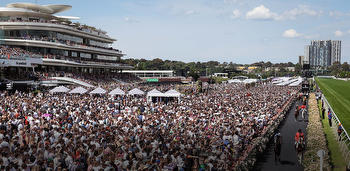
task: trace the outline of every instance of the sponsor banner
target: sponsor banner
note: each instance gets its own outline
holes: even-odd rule
[[[32,67],[31,64],[31,62],[26,60],[8,60],[8,61],[10,65],[10,66],[25,67]]]

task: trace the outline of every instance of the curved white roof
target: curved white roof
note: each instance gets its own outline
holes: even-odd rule
[[[9,11],[20,11],[17,9],[22,9],[22,11],[29,12],[38,12],[46,14],[54,14],[63,12],[71,9],[73,7],[70,5],[43,5],[28,3],[10,3],[12,4],[7,4],[7,8],[3,8]],[[81,19],[80,17],[79,17],[72,17],[70,18]]]
[[[59,16],[55,15],[55,17],[60,18],[62,18],[70,20],[80,20],[81,18],[81,17],[67,16]]]
[[[7,4],[7,7],[10,8],[16,8],[29,9],[34,11],[38,11],[37,10],[41,12],[46,13],[52,14],[54,11],[54,10],[46,6],[38,5],[39,4],[25,3],[14,3],[10,4]]]
[[[44,6],[49,8],[53,10],[53,13],[50,14],[54,14],[66,11],[71,9],[73,7],[69,5],[44,5]]]

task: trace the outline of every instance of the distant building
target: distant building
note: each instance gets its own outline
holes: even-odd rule
[[[305,57],[301,55],[299,57],[298,64],[303,65],[305,60]]]
[[[276,72],[280,71],[280,68],[278,67],[268,67],[263,70],[265,72],[274,71],[278,71]],[[295,67],[284,67],[285,70],[290,72],[294,72],[295,71]]]
[[[310,45],[306,46],[305,47],[304,51],[305,57],[305,61],[309,61],[309,64],[313,67],[317,66],[318,67],[328,67],[332,65],[335,61],[341,62],[341,41],[339,40],[312,40]]]
[[[310,45],[306,45],[308,46],[305,46],[304,51],[304,63],[301,64],[307,63],[308,65],[309,63],[309,53]]]

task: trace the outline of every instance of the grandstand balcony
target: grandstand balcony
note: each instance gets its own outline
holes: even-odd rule
[[[26,46],[39,47],[57,49],[70,51],[74,51],[86,53],[96,53],[102,55],[111,56],[115,56],[120,57],[124,55],[120,52],[114,50],[110,50],[101,48],[87,46],[81,45],[68,45],[60,43],[54,42],[45,41],[37,40],[28,40],[17,38],[19,39],[7,39],[9,38],[3,40],[6,45],[19,46]]]
[[[51,31],[63,33],[71,35],[75,35],[75,36],[99,41],[108,43],[112,43],[117,40],[112,38],[111,38],[104,34],[96,32],[97,31],[84,30],[80,30],[74,27],[69,26],[65,25],[52,23],[36,22],[7,22],[2,21],[1,23],[0,21],[0,29],[7,30],[36,30]]]
[[[101,68],[120,69],[133,69],[134,67],[127,64],[117,63],[99,62],[87,61],[83,61],[79,62],[67,60],[57,59],[45,59],[44,57],[43,61],[43,65],[54,66],[58,66],[73,67],[77,67],[96,68]]]

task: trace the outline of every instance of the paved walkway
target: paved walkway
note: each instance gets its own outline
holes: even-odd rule
[[[304,167],[298,163],[296,152],[294,148],[294,137],[299,128],[301,129],[305,136],[307,143],[307,135],[306,128],[309,120],[303,122],[300,120],[295,122],[294,112],[296,105],[300,106],[300,102],[296,102],[292,107],[290,111],[287,115],[285,121],[280,125],[279,131],[282,135],[283,139],[283,144],[281,152],[281,163],[276,164],[274,160],[274,153],[272,144],[268,148],[256,165],[256,167],[252,170],[257,171],[295,171],[304,170]],[[299,115],[299,119],[300,117],[302,115]],[[308,115],[305,116],[308,117]]]

